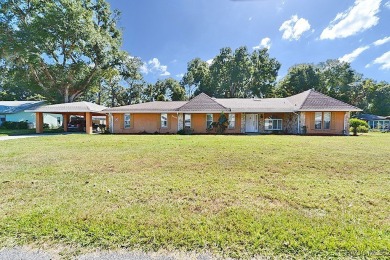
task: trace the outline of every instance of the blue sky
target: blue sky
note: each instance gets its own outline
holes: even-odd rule
[[[119,25],[123,30],[123,48],[133,56],[138,56],[144,61],[143,72],[146,81],[151,82],[169,77],[179,80],[186,71],[187,63],[197,57],[207,61],[216,56],[222,47],[230,47],[234,49],[240,46],[247,46],[251,52],[254,48],[267,47],[271,57],[275,57],[282,65],[278,78],[285,76],[290,66],[301,63],[316,63],[332,59],[340,59],[350,62],[353,68],[365,76],[379,81],[384,80],[390,82],[390,0],[226,0],[108,0],[112,9],[119,9],[122,13]]]

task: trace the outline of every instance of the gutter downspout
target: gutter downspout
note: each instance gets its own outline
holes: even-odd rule
[[[346,126],[346,121],[347,113],[351,113],[349,112],[345,112],[344,116],[343,125],[343,135],[346,135],[347,132],[346,129],[347,131]]]
[[[109,113],[110,121],[110,129],[112,134],[114,134],[113,120],[113,116],[112,113]]]
[[[178,110],[177,113],[177,131],[179,131],[179,123],[180,125],[178,114]]]

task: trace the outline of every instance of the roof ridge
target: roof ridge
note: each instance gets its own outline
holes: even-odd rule
[[[225,109],[229,109],[227,108],[218,102],[217,103],[216,99],[211,98],[210,96],[203,92],[201,92],[201,93],[194,97],[178,108],[177,107],[177,111],[179,111],[185,106],[203,97],[204,98],[206,98],[210,100],[214,103],[220,106]]]
[[[307,92],[306,96],[303,101],[300,105],[299,109],[300,109],[304,106],[303,105],[307,100],[309,96],[312,91],[315,91],[313,88],[306,91]]]

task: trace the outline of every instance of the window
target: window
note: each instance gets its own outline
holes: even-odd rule
[[[324,129],[330,129],[331,117],[331,112],[324,112],[323,115],[324,121],[323,125],[324,123]]]
[[[164,114],[161,114],[161,128],[167,128],[168,126],[168,117],[166,113],[162,113]]]
[[[330,129],[331,121],[331,112],[315,112],[315,129]]]
[[[265,119],[265,130],[282,130],[282,119]]]
[[[206,117],[206,127],[209,128],[210,128],[213,122],[213,114],[207,114]]]
[[[130,128],[131,119],[131,115],[129,114],[124,114],[124,128]]]
[[[235,127],[235,114],[229,114],[229,119],[228,117],[229,122],[229,126],[227,126],[231,129],[234,129]]]
[[[1,127],[2,123],[6,121],[6,119],[5,115],[0,115],[0,125]]]
[[[322,129],[322,112],[315,112],[315,129]]]
[[[187,128],[191,128],[191,114],[185,114],[184,120],[185,124],[186,129]]]

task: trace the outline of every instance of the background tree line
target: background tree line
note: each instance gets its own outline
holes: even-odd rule
[[[211,96],[228,98],[239,97],[244,98],[255,97],[286,97],[313,88],[318,91],[361,108],[366,112],[381,115],[390,115],[390,87],[388,82],[378,82],[366,78],[352,69],[349,63],[331,60],[317,64],[299,64],[291,67],[286,76],[277,81],[278,74],[281,64],[274,58],[270,57],[267,49],[248,51],[247,47],[240,47],[235,50],[225,47],[209,62],[196,58],[188,62],[187,70],[180,82],[172,78],[157,81],[153,84],[145,82],[140,71],[143,62],[138,58],[130,56],[127,52],[120,49],[122,42],[122,33],[117,24],[120,14],[118,10],[112,11],[105,0],[55,0],[51,1],[33,0],[3,0],[0,5],[0,100],[34,100],[45,99],[52,103],[72,102],[80,100],[85,100],[108,106],[117,106],[157,100],[186,100],[199,93],[203,92]]]

